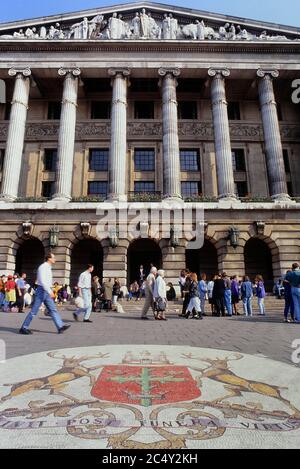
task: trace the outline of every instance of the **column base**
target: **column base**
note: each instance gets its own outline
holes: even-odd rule
[[[271,197],[274,202],[282,202],[284,203],[289,202],[289,203],[293,202],[291,198],[288,194],[284,193],[280,193],[282,194],[278,194],[274,195]]]
[[[220,195],[218,198],[219,202],[232,202],[239,203],[240,201],[238,197],[234,194],[223,194],[225,195]]]
[[[121,195],[119,194],[109,194],[106,200],[108,202],[127,202],[128,199],[126,194]]]
[[[51,201],[56,202],[70,202],[72,198],[71,197],[64,194],[57,193],[52,196]]]
[[[7,194],[0,194],[0,202],[13,202],[17,200],[17,196],[15,196]]]

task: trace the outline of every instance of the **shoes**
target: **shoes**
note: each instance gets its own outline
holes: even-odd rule
[[[86,320],[85,318],[83,321],[85,323],[92,323],[94,322],[89,319]]]
[[[70,325],[64,325],[63,327],[58,330],[59,335],[60,334],[62,333],[71,327]]]
[[[73,317],[76,322],[78,322],[78,317],[76,313],[73,313]]]
[[[31,335],[33,334],[32,331],[28,330],[30,329],[21,328],[19,331],[20,334],[25,335]]]

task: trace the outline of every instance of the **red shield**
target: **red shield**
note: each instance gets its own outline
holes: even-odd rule
[[[201,396],[201,393],[190,373],[187,367],[173,366],[121,366],[105,366],[91,392],[92,396],[102,400],[121,403],[141,405],[147,407],[154,405],[179,402],[192,400]]]

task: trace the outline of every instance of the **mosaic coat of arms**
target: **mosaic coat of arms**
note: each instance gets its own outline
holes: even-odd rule
[[[239,447],[300,447],[300,373],[298,368],[262,358],[222,351],[189,347],[161,346],[100,346],[46,352],[12,359],[0,365],[0,448],[69,448],[160,449]]]

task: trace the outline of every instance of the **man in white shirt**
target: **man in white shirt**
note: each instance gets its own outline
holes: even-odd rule
[[[92,311],[92,293],[91,289],[92,285],[92,279],[91,274],[95,268],[90,263],[87,267],[87,270],[82,273],[79,278],[78,284],[79,296],[83,298],[84,306],[83,308],[78,308],[76,312],[72,314],[74,318],[78,322],[78,317],[80,313],[84,312],[84,318],[83,322],[90,323],[93,322],[89,319]]]
[[[145,302],[141,318],[143,320],[148,320],[147,314],[150,307],[154,310],[154,304],[153,293],[155,281],[157,273],[157,269],[156,267],[152,267],[150,273],[147,278],[146,282],[145,291]]]
[[[70,325],[65,325],[57,311],[54,299],[54,294],[52,290],[53,281],[52,274],[52,266],[56,261],[54,254],[53,253],[46,255],[45,262],[38,268],[37,275],[37,287],[33,306],[30,312],[27,316],[19,332],[24,335],[29,335],[33,333],[28,329],[32,320],[37,314],[42,303],[44,303],[57,328],[58,333],[62,333],[70,327]]]

